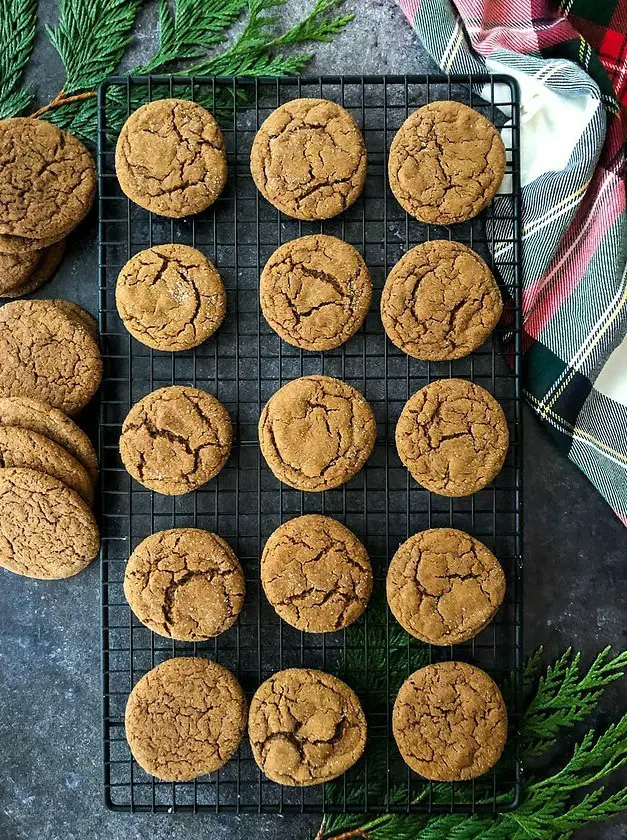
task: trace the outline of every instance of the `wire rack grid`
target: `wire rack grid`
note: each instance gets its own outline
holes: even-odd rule
[[[522,777],[517,738],[522,648],[521,354],[518,94],[510,77],[334,77],[250,80],[153,77],[110,79],[99,92],[99,316],[104,362],[99,438],[101,459],[103,732],[105,800],[113,810],[286,813],[353,811],[496,811],[516,805]],[[280,787],[260,775],[246,742],[223,770],[189,783],[163,783],[147,775],[133,762],[124,735],[124,709],[130,689],[147,670],[171,656],[192,654],[215,659],[234,671],[249,697],[263,680],[278,669],[303,665],[342,674],[352,661],[355,685],[368,717],[369,737],[364,759],[337,784],[298,789]],[[434,786],[421,780],[401,762],[391,733],[390,715],[399,677],[390,663],[398,656],[398,630],[381,600],[388,561],[400,543],[419,529],[455,526],[480,538],[499,557],[508,578],[507,598],[495,621],[473,641],[450,648],[428,648],[405,634],[401,643],[407,676],[419,662],[458,658],[479,664],[502,685],[510,678],[510,746],[497,769],[478,782]],[[492,266],[507,299],[507,321],[484,346],[464,360],[430,364],[410,358],[386,341],[377,306],[388,270],[413,245],[434,238],[451,238],[475,248]],[[386,174],[387,151],[397,129],[413,109],[441,98],[464,101],[504,128],[508,162],[503,187],[489,208],[475,220],[447,228],[421,224],[403,212],[389,191]],[[329,98],[345,106],[361,125],[368,152],[368,174],[362,197],[339,217],[323,222],[297,222],[277,212],[256,191],[249,170],[250,145],[261,122],[282,102],[302,96]],[[210,642],[193,645],[170,641],[153,634],[134,618],[121,589],[129,552],[149,533],[171,527],[195,526],[217,532],[231,544],[246,571],[246,605],[235,627]],[[124,119],[143,102],[170,96],[201,101],[219,114],[226,140],[229,175],[224,195],[207,211],[193,218],[171,221],[155,216],[129,202],[118,187],[114,165],[116,133]],[[307,495],[277,482],[259,452],[256,425],[264,402],[286,381],[314,372],[338,377],[357,387],[372,404],[378,423],[377,445],[365,468],[341,489]],[[353,628],[333,634],[302,634],[280,621],[263,597],[259,579],[259,558],[266,538],[282,521],[306,512],[322,512],[340,519],[359,536],[369,551],[375,575],[375,602]],[[394,427],[406,399],[425,383],[450,375],[470,379],[486,387],[501,403],[508,419],[511,445],[505,466],[492,485],[467,499],[443,499],[419,487],[401,464],[394,447]],[[303,352],[282,342],[265,323],[258,305],[258,278],[265,261],[280,243],[317,231],[336,235],[360,249],[372,274],[375,299],[362,329],[342,347],[325,353]],[[218,477],[195,493],[175,498],[154,494],[131,480],[119,459],[118,440],[122,421],[133,403],[154,389],[173,384],[189,384],[213,392],[230,410],[236,432],[232,456]],[[117,274],[129,257],[148,246],[179,241],[201,249],[217,266],[227,289],[228,315],[220,330],[199,348],[174,354],[152,351],[129,337],[114,306]]]

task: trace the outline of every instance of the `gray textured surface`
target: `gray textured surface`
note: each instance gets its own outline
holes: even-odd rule
[[[104,811],[101,790],[99,646],[99,572],[95,563],[86,572],[67,582],[41,583],[2,573],[0,593],[0,840],[149,840],[178,840],[192,835],[217,840],[235,840],[240,837],[305,838],[318,820],[309,818],[117,815]],[[626,646],[627,609],[624,602],[627,540],[624,528],[578,470],[559,456],[542,430],[527,412],[525,435],[526,568],[525,645],[529,651],[542,641],[550,655],[571,644],[582,651],[586,659],[607,643],[619,648]],[[322,45],[311,69],[317,72],[418,72],[434,69],[390,0],[360,1],[346,4],[358,12],[358,20],[331,45]],[[95,225],[93,219],[74,236],[60,273],[41,296],[74,299],[96,312]],[[30,73],[43,103],[57,92],[62,79],[61,67],[49,45],[41,39]],[[134,57],[149,54],[154,36],[154,17],[149,10],[142,17]],[[625,822],[579,832],[578,838],[627,838]],[[624,706],[624,688],[610,694],[604,709],[611,715]],[[54,21],[57,0],[41,0],[41,21]],[[294,20],[309,4],[301,0],[290,0],[286,13]]]

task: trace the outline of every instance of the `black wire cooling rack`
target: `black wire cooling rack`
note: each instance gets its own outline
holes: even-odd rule
[[[516,805],[522,779],[518,743],[522,642],[521,395],[520,362],[521,345],[518,98],[516,84],[508,77],[335,77],[289,79],[114,78],[99,91],[99,313],[104,362],[100,431],[102,527],[102,626],[104,781],[107,806],[116,810],[286,813],[336,811],[497,811]],[[369,738],[364,759],[338,783],[301,789],[280,787],[261,776],[245,741],[234,759],[216,773],[189,783],[163,783],[149,776],[133,762],[124,736],[124,709],[130,689],[148,669],[173,655],[209,656],[233,670],[249,696],[274,670],[296,666],[320,668],[342,675],[357,688],[368,718]],[[505,324],[487,344],[464,360],[431,364],[410,358],[386,340],[377,308],[387,272],[411,246],[433,238],[451,238],[474,247],[492,265],[507,298]],[[510,742],[497,770],[470,784],[430,785],[408,770],[400,759],[391,733],[390,712],[399,683],[420,663],[446,658],[474,662],[493,675],[509,696]],[[422,224],[406,215],[390,194],[386,176],[387,149],[396,131],[411,111],[428,101],[454,98],[474,107],[503,128],[509,163],[501,192],[480,218],[445,229]],[[369,157],[367,182],[361,198],[340,216],[321,223],[297,222],[282,215],[257,194],[249,170],[250,145],[261,122],[281,103],[300,96],[329,98],[349,108],[363,130]],[[450,648],[429,648],[399,631],[384,605],[384,581],[388,560],[401,542],[419,529],[455,526],[480,538],[499,557],[508,578],[507,598],[495,621],[473,641]],[[237,625],[209,643],[175,643],[151,633],[134,618],[124,598],[122,586],[126,558],[138,542],[153,531],[175,526],[196,526],[217,532],[231,544],[246,571],[246,604]],[[227,144],[229,176],[224,194],[205,214],[170,222],[133,205],[121,193],[114,171],[115,136],[125,118],[144,102],[170,96],[195,99],[215,111],[222,124]],[[338,377],[357,387],[372,404],[378,423],[377,445],[364,470],[341,488],[320,494],[303,494],[277,482],[259,452],[256,425],[263,404],[286,380],[314,372]],[[305,512],[324,512],[346,523],[367,546],[375,573],[375,601],[353,628],[334,634],[302,634],[280,621],[264,599],[259,580],[259,560],[264,541],[281,522]],[[452,376],[472,379],[494,394],[507,414],[512,442],[506,464],[493,484],[470,498],[444,499],[419,488],[399,461],[394,444],[394,425],[407,398],[433,379]],[[315,231],[333,234],[357,246],[373,276],[374,302],[362,329],[343,347],[324,353],[302,352],[282,342],[263,320],[258,303],[258,278],[265,261],[280,243]],[[236,432],[232,456],[219,476],[199,491],[180,497],[159,496],[133,482],[122,466],[117,449],[121,423],[132,404],[151,390],[171,384],[191,384],[215,394],[229,408]],[[217,334],[195,350],[173,354],[153,351],[131,339],[117,315],[114,293],[118,270],[138,250],[165,242],[183,242],[199,248],[217,265],[228,294],[228,316]],[[399,650],[404,666],[398,675]]]

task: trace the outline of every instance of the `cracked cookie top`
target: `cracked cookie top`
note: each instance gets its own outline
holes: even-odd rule
[[[226,295],[220,276],[209,259],[196,249],[185,245],[168,244],[151,247],[137,254],[126,263],[119,275],[116,287],[116,305],[127,330],[140,342],[155,349],[167,351],[178,351],[192,348],[202,343],[220,326],[226,311]]]
[[[264,547],[261,564],[261,580],[266,596],[280,617],[297,629],[307,632],[331,632],[345,628],[357,619],[365,610],[372,591],[372,571],[366,550],[362,544],[348,528],[330,517],[314,514],[297,517],[286,522],[273,532]]]
[[[21,300],[5,304],[0,310],[0,396],[24,396],[42,400],[70,415],[76,413],[86,406],[97,390],[102,376],[102,361],[98,346],[94,338],[77,317],[69,314],[53,300]]]
[[[412,536],[400,546],[392,558],[387,574],[386,589],[388,603],[395,618],[407,632],[427,643],[445,645],[461,643],[477,635],[493,618],[503,600],[505,592],[505,577],[499,562],[483,543],[462,531],[451,528],[437,528],[423,531]]]
[[[254,758],[264,774],[273,781],[286,786],[307,786],[330,781],[343,773],[357,761],[363,752],[366,740],[366,719],[357,696],[349,686],[332,675],[312,669],[288,669],[275,674],[258,688],[250,704],[249,735]]]
[[[69,418],[61,411],[39,400],[20,396],[0,397],[0,424],[7,426],[14,426],[42,434],[61,446],[78,460],[86,470],[93,485],[97,479],[98,469],[97,455],[91,442],[85,433]]]
[[[184,386],[173,386],[159,389],[149,394],[133,406],[124,421],[119,443],[122,462],[132,477],[147,488],[166,495],[180,495],[196,489],[211,479],[222,469],[229,455],[232,441],[232,424],[227,410],[213,395],[201,390]]]
[[[251,172],[257,188],[270,203],[288,216],[303,220],[326,219],[337,215],[353,203],[361,192],[365,181],[367,160],[366,150],[362,135],[351,114],[336,103],[324,99],[304,98],[287,102],[275,110],[263,123],[254,139],[251,152]]]
[[[82,143],[70,134],[43,120],[19,117],[0,120],[0,234],[8,237],[6,249],[10,250],[20,240],[38,240],[38,248],[60,240],[84,218],[93,203],[96,187],[96,173],[94,161]]]
[[[216,534],[195,528],[176,528],[154,533],[142,541],[131,554],[126,567],[124,581],[125,596],[137,618],[151,630],[165,637],[190,642],[202,641],[224,632],[236,621],[244,603],[245,587],[243,571],[235,555],[227,543]]]
[[[26,279],[17,285],[13,285],[9,288],[5,288],[1,295],[7,298],[19,298],[36,291],[51,278],[60,264],[64,254],[67,240],[63,239],[39,251],[27,252],[17,258],[20,260],[24,259],[27,265],[32,264],[31,259],[35,254],[39,258],[36,264],[29,273]],[[7,259],[15,258],[16,254],[0,254],[0,264],[4,262],[3,257]]]
[[[164,781],[188,781],[205,774],[214,772],[234,756],[243,736],[246,720],[246,700],[237,679],[229,670],[215,662],[195,657],[179,657],[167,660],[151,670],[138,681],[131,692],[126,706],[125,721],[126,737],[135,760],[148,773]]]
[[[498,322],[503,306],[500,291],[490,270],[478,254],[460,243],[443,240],[433,240],[416,246],[403,256],[388,275],[381,298],[381,316],[387,335],[394,344],[409,355],[422,360],[446,360],[464,357],[483,344]]]
[[[501,756],[507,737],[507,712],[500,690],[491,678],[479,668],[460,662],[453,661],[429,665],[413,673],[402,686],[395,701],[392,717],[393,734],[402,757],[411,769],[428,779],[436,781],[468,780],[481,775],[493,766]]]
[[[1,468],[0,473],[0,566],[18,574],[39,579],[57,579],[73,576],[86,567],[97,555],[100,542],[97,524],[89,508],[76,492],[56,478],[34,469],[22,468]]]
[[[308,350],[328,350],[338,347],[346,341],[359,329],[370,307],[372,292],[369,272],[359,252],[352,246],[333,236],[318,234],[300,238],[283,244],[272,255],[265,266],[260,278],[260,300],[264,317],[279,336],[292,345]]]
[[[501,407],[491,394],[476,384],[460,379],[436,380],[420,389],[405,404],[396,427],[396,446],[400,458],[417,482],[427,489],[444,496],[460,497],[473,494],[490,483],[501,469],[506,458],[509,442],[507,422]]]
[[[438,224],[449,224],[464,221],[475,216],[490,203],[502,181],[505,169],[505,149],[500,136],[494,125],[478,112],[459,102],[439,101],[423,106],[408,117],[395,136],[390,149],[388,168],[390,187],[399,204],[411,215],[424,222]]]
[[[291,381],[278,390],[265,405],[259,421],[259,437],[261,450],[271,470],[279,480],[297,489],[308,491],[321,491],[340,486],[354,476],[361,468],[371,453],[376,439],[376,423],[371,407],[360,393],[345,382],[326,376],[312,375]]]
[[[216,201],[225,186],[227,175],[227,167],[224,138],[218,125],[211,113],[199,105],[190,101],[175,99],[162,99],[143,105],[129,117],[122,129],[116,146],[115,163],[117,176],[123,192],[138,205],[159,215],[176,218],[199,213]]]

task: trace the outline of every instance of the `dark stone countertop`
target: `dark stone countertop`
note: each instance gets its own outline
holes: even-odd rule
[[[100,636],[99,570],[97,563],[69,582],[38,582],[3,573],[0,598],[0,840],[177,840],[195,835],[220,840],[256,837],[302,840],[319,822],[317,818],[113,814],[104,809],[101,785]],[[621,649],[627,645],[627,607],[625,603],[627,532],[579,470],[559,455],[530,412],[526,411],[524,440],[525,558],[525,648],[529,652],[542,642],[550,656],[570,645],[581,651],[585,662],[607,643]],[[357,21],[331,44],[318,46],[312,72],[412,73],[438,70],[422,51],[392,0],[349,0],[344,8],[357,11]],[[74,234],[61,270],[40,296],[74,299],[95,313],[97,308],[96,229],[94,218]],[[30,74],[43,103],[58,91],[63,76],[60,64],[49,44],[40,36]],[[154,42],[155,20],[150,9],[141,19],[134,56],[149,54]],[[627,821],[580,831],[578,840],[627,838]],[[606,722],[624,708],[624,687],[608,693],[600,719]],[[40,0],[41,24],[55,19],[57,0]],[[291,20],[311,4],[304,0],[289,0],[286,12]]]

